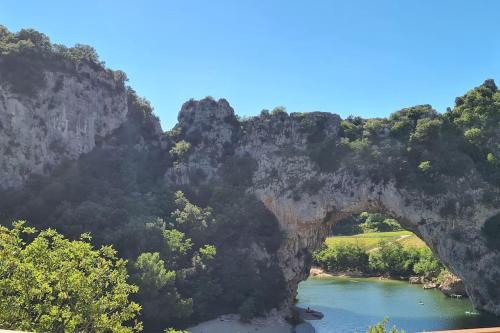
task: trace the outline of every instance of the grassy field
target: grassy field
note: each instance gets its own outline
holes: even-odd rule
[[[413,234],[410,235],[412,236],[401,240],[399,242],[405,246],[411,246],[419,248],[426,247],[428,247],[427,246],[424,241],[423,241],[415,235]]]
[[[372,249],[377,247],[379,242],[383,240],[390,242],[399,241],[405,246],[411,246],[420,248],[427,245],[415,235],[408,231],[398,231],[396,232],[379,232],[367,233],[350,236],[340,236],[328,237],[325,242],[329,246],[333,246],[340,243],[353,243],[358,245],[368,251]]]

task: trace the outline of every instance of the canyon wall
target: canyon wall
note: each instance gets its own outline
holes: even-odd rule
[[[349,168],[351,156],[339,156],[346,164],[341,163],[335,171],[321,171],[308,152],[315,144],[308,143],[308,134],[303,131],[304,119],[313,124],[321,124],[322,141],[330,141],[332,145],[341,140],[341,119],[336,115],[318,112],[288,115],[283,112],[252,118],[244,122],[241,127],[235,125],[233,111],[225,100],[216,101],[206,99],[198,102],[192,101],[185,104],[180,114],[180,127],[185,129],[187,133],[195,129],[201,129],[200,143],[177,168],[177,173],[169,170],[166,177],[177,184],[189,184],[189,174],[200,169],[206,174],[216,178],[221,159],[222,147],[233,147],[233,154],[242,156],[249,155],[258,163],[249,191],[255,194],[277,218],[284,235],[284,240],[278,252],[280,265],[288,285],[289,295],[287,305],[292,303],[299,282],[307,278],[310,265],[310,253],[321,245],[331,224],[347,215],[364,211],[380,211],[390,214],[401,222],[405,228],[414,232],[425,241],[444,264],[464,281],[468,294],[476,307],[496,314],[500,314],[500,305],[497,292],[500,275],[500,254],[488,247],[487,242],[481,231],[485,221],[500,212],[499,208],[483,200],[487,193],[494,193],[494,187],[483,180],[475,169],[467,170],[466,175],[459,177],[440,176],[439,193],[430,193],[412,185],[401,184],[389,170],[379,170],[385,174],[383,179],[369,174],[371,166],[358,163],[355,169]]]
[[[337,115],[321,112],[288,114],[281,108],[247,119],[239,119],[227,101],[208,98],[199,101],[191,100],[183,105],[174,130],[163,133],[150,105],[124,86],[124,75],[104,68],[87,47],[69,49],[51,44],[45,36],[33,31],[25,31],[11,36],[0,28],[0,36],[10,43],[0,57],[0,190],[22,189],[36,176],[45,176],[44,180],[17,197],[8,192],[1,194],[7,206],[0,206],[0,216],[4,219],[31,217],[44,227],[52,221],[74,233],[88,231],[90,224],[103,240],[135,222],[127,220],[136,202],[158,202],[163,200],[162,191],[182,189],[196,196],[221,182],[234,183],[257,199],[275,216],[282,234],[278,250],[260,245],[257,240],[266,238],[254,230],[256,242],[244,249],[254,252],[254,257],[269,265],[277,262],[287,287],[281,308],[288,309],[296,294],[298,283],[307,277],[312,251],[320,246],[332,223],[350,214],[368,210],[385,212],[397,218],[405,228],[419,235],[447,267],[464,281],[468,294],[477,308],[500,314],[499,192],[500,168],[496,155],[500,155],[499,107],[500,93],[491,79],[457,101],[456,107],[442,116],[426,105],[396,111],[389,119],[363,119],[354,117],[344,120]],[[54,170],[65,162],[75,166],[52,188],[47,189],[57,176]],[[74,182],[74,189],[66,193],[64,186],[84,173],[96,183]],[[106,205],[118,194],[125,198],[112,209]],[[79,226],[67,225],[92,216],[97,210],[102,213]],[[95,222],[107,213],[106,230]],[[102,164],[111,175],[106,179],[99,178]],[[151,205],[156,210],[167,215],[168,209]],[[158,181],[167,187],[158,191]],[[150,214],[145,204],[143,215]],[[105,193],[112,184],[114,192]],[[42,197],[45,190],[52,196]],[[252,222],[252,215],[243,220]],[[91,158],[80,164],[90,154]]]
[[[125,121],[128,110],[127,103],[127,95],[123,82],[117,81],[109,72],[97,71],[82,63],[75,71],[70,72],[54,70],[43,70],[44,84],[37,91],[35,96],[12,92],[9,82],[0,80],[0,150],[1,155],[0,166],[1,173],[0,187],[19,187],[31,174],[46,175],[65,160],[75,160],[82,154],[90,152],[98,142],[118,128]]]

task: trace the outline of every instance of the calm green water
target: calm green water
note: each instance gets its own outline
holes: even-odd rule
[[[452,299],[447,297],[438,290],[424,290],[420,285],[412,285],[402,281],[384,281],[368,278],[311,278],[299,284],[298,297],[298,306],[309,307],[324,313],[324,319],[317,321],[310,321],[318,333],[355,332],[364,333],[367,327],[381,320],[386,316],[390,318],[389,327],[395,325],[401,329],[405,329],[407,333],[443,329],[472,328],[494,326],[500,326],[500,318],[496,318],[486,315],[468,315],[465,311],[474,311],[470,302],[466,299]],[[420,306],[419,301],[425,303]]]

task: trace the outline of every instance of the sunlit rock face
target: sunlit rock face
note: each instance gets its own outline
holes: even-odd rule
[[[123,82],[116,80],[110,72],[97,71],[82,63],[74,72],[56,71],[44,71],[45,83],[35,95],[15,94],[7,82],[0,80],[0,188],[19,187],[32,174],[50,174],[53,168],[65,160],[74,160],[84,153],[91,151],[99,140],[101,140],[122,124],[125,120],[127,112],[127,95]]]
[[[256,164],[246,191],[254,194],[276,216],[283,234],[281,246],[276,253],[266,253],[266,249],[254,249],[256,257],[263,258],[276,255],[287,286],[287,297],[283,301],[283,310],[288,309],[296,294],[298,283],[306,278],[309,272],[311,252],[320,246],[331,224],[347,215],[367,210],[378,210],[393,215],[408,229],[418,234],[430,247],[446,266],[464,281],[468,294],[477,308],[500,314],[500,254],[495,250],[489,249],[481,232],[485,220],[500,212],[499,208],[484,201],[485,193],[499,193],[485,182],[474,168],[467,170],[465,177],[441,177],[439,183],[441,190],[435,193],[429,193],[404,181],[407,175],[405,169],[385,169],[338,151],[322,168],[318,163],[317,146],[335,147],[342,139],[341,119],[337,115],[319,112],[289,115],[279,111],[240,121],[227,101],[208,99],[187,101],[183,106],[175,129],[191,146],[188,155],[171,166],[165,166],[165,182],[174,186],[195,186],[192,175],[204,175],[196,183],[216,182],[224,171],[222,167],[228,157],[245,156]],[[127,116],[127,91],[112,77],[82,66],[78,75],[56,72],[45,72],[47,85],[34,96],[26,96],[12,93],[8,85],[0,81],[0,188],[20,187],[30,175],[50,174],[54,168],[65,160],[73,160],[90,151],[104,138],[124,123]],[[167,152],[176,137],[166,133],[162,141]],[[397,148],[398,142],[385,141],[386,146]],[[396,152],[389,158],[406,162]]]
[[[323,172],[311,158],[310,150],[314,148],[315,132],[311,127],[321,126],[321,141],[333,144],[341,139],[341,120],[337,115],[318,112],[288,115],[281,112],[266,114],[243,121],[239,127],[235,125],[232,110],[225,101],[202,100],[184,107],[179,118],[179,125],[187,130],[200,129],[199,145],[195,146],[188,159],[182,166],[183,176],[176,179],[172,171],[167,171],[167,175],[178,182],[188,184],[190,170],[202,168],[207,176],[216,177],[221,158],[219,147],[231,148],[231,154],[243,156],[250,155],[258,164],[248,191],[255,194],[277,218],[284,235],[282,244],[278,252],[280,265],[288,285],[288,298],[284,302],[284,308],[290,305],[296,295],[298,283],[307,278],[310,266],[310,253],[321,245],[330,224],[348,215],[368,210],[382,211],[396,217],[405,228],[414,232],[424,240],[447,267],[463,280],[472,301],[477,308],[500,314],[500,299],[497,294],[500,281],[500,254],[487,248],[481,229],[486,219],[497,214],[500,210],[483,202],[484,193],[493,189],[474,170],[470,170],[467,177],[441,179],[443,190],[435,194],[430,194],[412,187],[405,186],[388,171],[383,180],[370,175],[363,164],[357,164],[355,171],[350,166],[352,161],[343,160],[335,170]],[[181,115],[194,112],[198,115],[191,114],[187,123]]]

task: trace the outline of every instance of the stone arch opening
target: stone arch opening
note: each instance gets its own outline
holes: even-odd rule
[[[394,116],[408,122],[407,133],[401,137],[390,134],[394,120],[351,118],[346,126],[338,115],[321,112],[287,114],[284,110],[279,109],[239,122],[226,100],[207,100],[188,102],[179,113],[179,127],[185,131],[187,137],[193,133],[204,133],[203,139],[190,154],[183,173],[174,177],[176,183],[189,183],[187,175],[190,167],[196,168],[202,166],[207,178],[217,178],[225,159],[223,151],[234,157],[247,156],[256,163],[246,191],[254,194],[277,218],[284,239],[278,251],[279,264],[288,287],[287,305],[293,300],[299,282],[307,277],[309,253],[322,243],[328,225],[347,215],[376,209],[393,216],[407,229],[418,235],[431,249],[444,265],[463,280],[470,298],[476,307],[500,315],[500,252],[489,246],[482,230],[486,220],[500,212],[497,189],[487,181],[468,156],[456,146],[447,145],[449,137],[438,139],[416,133],[418,120],[423,120],[437,131],[440,127],[439,115],[428,104],[398,111]],[[424,173],[429,170],[429,157],[440,164],[441,172],[436,171],[436,178]],[[412,141],[411,134],[418,134],[417,142]],[[420,155],[408,152],[418,150]],[[452,170],[447,167],[454,163]]]
[[[344,174],[324,180],[324,186],[315,194],[303,194],[299,200],[282,195],[278,195],[264,191],[256,191],[257,195],[276,216],[286,236],[278,254],[285,279],[288,284],[289,295],[286,306],[291,305],[297,294],[298,284],[309,276],[309,270],[311,266],[311,253],[320,247],[328,235],[331,226],[347,216],[367,211],[384,213],[397,219],[403,228],[414,233],[427,244],[437,258],[453,273],[463,280],[468,296],[476,308],[500,315],[500,301],[497,283],[500,269],[500,255],[489,248],[480,230],[485,221],[495,214],[494,210],[479,206],[471,207],[461,207],[455,198],[456,206],[450,208],[450,202],[455,195],[449,194],[439,197],[427,197],[421,193],[406,191],[397,187],[392,183],[376,184]],[[446,214],[445,209],[454,210],[456,214]]]
[[[422,283],[431,286],[442,270],[440,262],[431,252],[424,241],[416,234],[406,228],[397,220],[397,216],[391,215],[379,209],[370,209],[360,213],[349,214],[345,217],[327,224],[326,239],[321,245],[320,251],[315,251],[313,256],[310,277],[316,276],[343,275],[354,277],[368,277],[381,276],[418,283]],[[446,284],[445,293],[465,296],[465,292],[458,289],[463,284],[454,282],[454,292],[448,292],[450,286]],[[442,275],[450,280],[453,276]],[[414,267],[420,260],[420,266]]]

